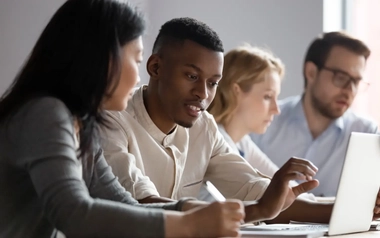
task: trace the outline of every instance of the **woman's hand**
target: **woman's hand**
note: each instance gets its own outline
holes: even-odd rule
[[[235,237],[239,236],[240,225],[243,220],[245,216],[244,207],[241,201],[237,200],[228,200],[224,202],[215,202],[203,207],[196,208],[185,213],[184,219],[186,224],[187,233],[192,237]]]

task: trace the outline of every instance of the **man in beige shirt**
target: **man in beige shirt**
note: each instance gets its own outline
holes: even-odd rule
[[[153,195],[176,199],[183,197],[196,197],[204,180],[211,180],[226,197],[244,200],[256,200],[260,198],[270,182],[268,178],[263,177],[230,149],[220,133],[212,116],[206,112],[202,113],[190,129],[177,125],[167,134],[160,130],[151,119],[144,105],[143,95],[147,92],[148,86],[141,86],[134,94],[126,111],[120,112],[110,112],[108,115],[113,124],[117,126],[117,130],[107,130],[106,135],[107,140],[104,144],[105,155],[109,164],[113,167],[113,172],[118,176],[121,183],[137,199],[140,200]],[[140,176],[143,174],[150,178]]]
[[[319,204],[311,201],[297,200],[293,203],[297,196],[318,186],[318,181],[312,179],[317,170],[309,161],[291,158],[274,176],[271,180],[262,175],[229,147],[219,132],[215,121],[205,110],[213,100],[218,82],[222,78],[223,56],[223,46],[217,34],[205,24],[189,18],[172,19],[163,25],[153,47],[153,53],[148,60],[147,69],[150,76],[149,85],[141,87],[134,94],[125,112],[109,112],[108,117],[113,128],[103,130],[105,157],[122,184],[139,202],[152,202],[167,201],[187,196],[197,196],[203,180],[211,180],[226,198],[236,198],[247,201],[258,200],[256,204],[246,206],[246,220],[272,219],[282,210],[290,206],[287,210],[281,213],[275,222],[287,222],[291,219],[327,223],[331,214],[332,204]],[[289,180],[302,179],[307,181],[293,188],[289,188]]]

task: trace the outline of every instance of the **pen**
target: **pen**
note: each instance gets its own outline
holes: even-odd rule
[[[226,201],[225,197],[221,194],[218,190],[210,181],[206,181],[205,184],[207,186],[205,186],[207,190],[213,198],[217,201],[222,202]]]
[[[226,201],[225,197],[219,192],[219,191],[210,181],[206,181],[205,184],[205,186],[207,190],[213,198],[217,201],[222,202]],[[244,224],[244,221],[239,222],[242,224]]]

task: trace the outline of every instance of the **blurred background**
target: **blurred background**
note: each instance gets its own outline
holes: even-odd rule
[[[364,80],[368,81],[371,85],[367,91],[358,95],[353,106],[353,110],[371,117],[380,123],[380,15],[378,11],[380,7],[380,0],[193,0],[189,1],[181,0],[130,0],[146,13],[148,21],[148,29],[144,39],[144,62],[140,68],[141,82],[146,84],[149,79],[145,69],[145,63],[151,52],[153,43],[162,24],[175,17],[192,17],[204,22],[213,28],[220,36],[227,51],[246,42],[256,46],[263,47],[270,50],[286,64],[286,73],[281,92],[280,99],[288,96],[300,94],[303,90],[302,67],[304,54],[310,42],[319,34],[328,31],[344,30],[367,43],[372,50],[372,54],[369,59]],[[10,84],[33,47],[39,35],[55,11],[63,4],[66,0],[0,0],[0,94],[2,94]]]

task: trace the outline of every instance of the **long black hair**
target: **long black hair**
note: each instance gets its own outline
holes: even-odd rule
[[[40,36],[29,57],[11,85],[0,99],[0,121],[4,121],[17,111],[23,104],[33,98],[43,96],[51,96],[59,99],[66,105],[73,117],[77,119],[80,125],[80,144],[79,149],[82,155],[91,151],[94,139],[100,124],[106,124],[105,118],[100,109],[102,101],[109,96],[117,86],[121,69],[120,56],[121,47],[142,35],[145,28],[145,22],[142,14],[128,3],[117,0],[68,0],[56,12]]]

